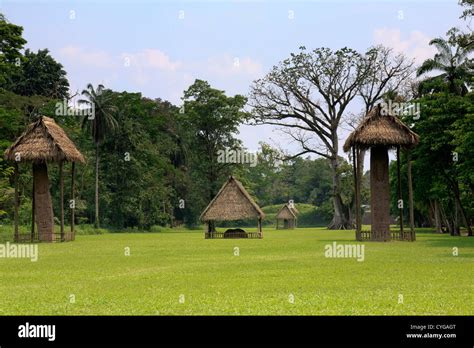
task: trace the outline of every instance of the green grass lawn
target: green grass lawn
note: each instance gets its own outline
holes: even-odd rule
[[[432,234],[425,231],[417,233],[417,242],[365,243],[365,261],[359,262],[354,259],[328,258],[324,257],[324,246],[335,241],[339,243],[354,243],[354,231],[329,231],[322,228],[306,228],[289,231],[265,229],[264,239],[205,240],[201,231],[188,231],[153,233],[108,233],[100,235],[77,236],[76,241],[62,244],[39,244],[39,260],[33,263],[28,259],[0,259],[0,315],[423,315],[474,315],[474,238]],[[459,256],[453,256],[453,247],[459,248]],[[125,256],[125,247],[130,247],[131,256]],[[234,247],[239,247],[240,256],[234,256]],[[399,303],[399,294],[403,295],[403,303]],[[291,294],[294,298],[294,303],[289,302]],[[72,294],[76,302],[71,303]]]

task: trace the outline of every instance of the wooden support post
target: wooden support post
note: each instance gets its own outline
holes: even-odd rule
[[[403,215],[403,206],[404,206],[403,202],[402,193],[401,172],[401,161],[400,150],[400,146],[398,146],[397,149],[397,176],[398,192],[398,196],[399,202],[401,201],[402,202],[402,206],[399,210],[400,228],[400,240],[404,240],[404,236]]]
[[[19,212],[18,214],[19,206],[19,171],[18,164],[15,160],[14,169],[14,183],[15,187],[14,192],[15,190],[14,205],[14,241],[17,242],[19,241]]]
[[[35,180],[33,180],[32,189],[32,213],[31,232],[31,242],[35,241],[34,240],[35,230]],[[32,169],[33,177],[34,179],[35,173],[35,167],[36,166],[32,165]]]
[[[258,230],[259,238],[263,238],[262,225],[262,221],[260,217],[258,219]]]
[[[412,180],[411,163],[411,153],[408,149],[407,154],[407,168],[408,180],[409,202],[409,209],[410,231],[410,237],[411,241],[415,241],[416,240],[416,236],[414,226],[414,209]]]
[[[74,240],[75,238],[75,229],[74,231],[75,225],[75,175],[75,162],[72,162],[71,173],[71,204],[70,202],[71,210],[71,219],[70,223],[71,235],[71,239]]]
[[[60,191],[60,230],[61,242],[65,241],[64,224],[64,188],[63,167],[63,162],[62,160],[59,164],[59,171]]]
[[[352,147],[353,167],[354,184],[355,204],[355,218],[356,240],[360,241],[362,240],[361,235],[361,227],[360,206],[359,186],[358,184],[359,180],[358,176],[357,155],[356,156],[357,150],[355,147]]]

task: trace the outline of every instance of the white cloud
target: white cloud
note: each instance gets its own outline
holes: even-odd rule
[[[182,60],[174,59],[164,52],[158,49],[144,49],[134,52],[125,52],[114,54],[100,50],[92,50],[86,47],[69,45],[59,50],[60,60],[65,66],[71,85],[72,93],[83,90],[88,82],[94,85],[101,83],[107,87],[119,91],[139,92],[148,97],[165,99],[180,106],[183,93],[196,79],[207,80],[214,88],[225,90],[227,95],[240,94],[246,94],[252,81],[263,75],[263,68],[261,63],[247,56],[237,57],[227,53],[212,56],[198,60]],[[272,127],[258,127],[242,126],[240,137],[251,150],[257,150],[259,140],[270,140],[272,133]]]
[[[157,49],[147,49],[134,53],[124,53],[114,56],[105,51],[99,50],[90,50],[83,47],[70,45],[60,49],[59,54],[66,62],[71,63],[84,69],[88,67],[107,68],[111,69],[125,67],[130,67],[138,69],[150,69],[166,71],[175,71],[181,66],[181,62],[172,61],[168,55]]]
[[[403,53],[407,56],[414,59],[417,63],[421,63],[425,60],[434,56],[436,49],[428,44],[432,38],[419,31],[412,31],[403,37],[400,29],[388,28],[376,28],[373,34],[375,44],[381,44],[385,46],[393,48],[397,52]]]
[[[256,77],[262,73],[262,66],[260,63],[253,60],[249,57],[233,57],[228,54],[222,54],[224,55],[210,57],[207,61],[207,69],[210,74],[214,74],[222,76],[243,75],[252,77]]]
[[[75,64],[85,65],[90,67],[107,68],[112,68],[117,65],[118,61],[114,60],[112,56],[106,52],[101,50],[95,51],[89,50],[82,47],[70,45],[60,49],[59,52],[60,56],[68,62]]]
[[[168,55],[161,51],[157,49],[145,49],[136,53],[122,53],[121,56],[124,62],[126,61],[129,62],[131,67],[146,68],[156,69],[166,71],[176,71],[182,64],[178,61],[172,61]]]
[[[84,87],[89,82],[94,84],[102,83],[107,87],[119,90],[140,91],[147,97],[159,97],[179,104],[184,90],[192,84],[195,79],[203,79],[208,81],[213,87],[224,90],[229,94],[246,94],[249,86],[253,80],[261,76],[263,69],[260,63],[247,56],[235,57],[229,54],[216,55],[199,60],[182,60],[174,59],[161,50],[148,48],[133,52],[122,52],[115,55],[105,51],[71,45],[59,49],[60,59],[64,64],[72,84],[79,89]]]

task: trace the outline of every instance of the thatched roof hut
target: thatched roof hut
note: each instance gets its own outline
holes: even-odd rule
[[[363,149],[367,149],[372,147],[381,146],[392,148],[400,146],[404,148],[409,148],[418,144],[419,140],[419,136],[408,128],[398,117],[385,112],[380,104],[375,107],[366,115],[358,126],[348,137],[343,147],[344,151],[348,152],[351,147],[357,147]]]
[[[370,163],[371,209],[371,226],[370,239],[380,241],[386,241],[391,239],[390,224],[390,191],[388,171],[389,160],[387,151],[392,148],[397,148],[398,179],[399,187],[399,196],[401,200],[400,171],[400,148],[409,149],[419,143],[419,136],[411,130],[397,117],[389,113],[379,104],[370,111],[354,131],[348,137],[343,147],[345,152],[352,151],[354,170],[356,205],[356,239],[361,240],[360,196],[359,187],[359,171],[357,167],[357,157],[361,151],[369,149],[371,154]],[[413,223],[409,237],[405,237],[403,230],[403,209],[400,209],[400,239],[407,239],[414,240],[414,234]],[[410,200],[410,220],[412,223],[412,204],[411,173],[410,160],[408,160],[408,168]]]
[[[255,218],[258,220],[259,237],[261,238],[262,234],[261,227],[261,220],[266,216],[261,209],[249,194],[240,181],[231,176],[223,185],[216,195],[202,213],[200,217],[201,221],[206,222],[207,226],[206,238],[215,238],[216,236],[214,231],[210,230],[210,222],[215,221],[226,221],[241,220]]]
[[[49,183],[47,163],[54,162],[59,163],[61,223],[60,241],[74,240],[74,208],[71,208],[71,233],[65,234],[64,230],[64,203],[63,162],[71,162],[72,188],[71,197],[74,201],[74,166],[75,162],[85,163],[85,159],[62,129],[52,118],[41,116],[38,120],[30,124],[23,133],[4,153],[6,159],[14,162],[15,168],[15,242],[30,241],[53,241],[57,239],[54,232],[54,220],[51,197],[49,189]],[[18,188],[18,164],[24,162],[33,162],[32,228],[31,234],[20,236],[18,229],[18,207],[19,203]],[[38,235],[35,235],[35,220],[38,228]]]
[[[85,163],[84,156],[80,153],[61,127],[55,123],[54,119],[43,116],[36,121],[28,126],[24,132],[5,152],[5,158],[12,161],[17,161],[18,154],[21,162],[29,161],[34,162],[59,162],[64,161]]]
[[[283,229],[292,229],[296,227],[298,211],[297,210],[294,206],[287,203],[283,206],[281,208],[277,213],[276,216],[276,228],[278,229],[282,228]],[[281,228],[280,226],[280,220],[283,224]]]

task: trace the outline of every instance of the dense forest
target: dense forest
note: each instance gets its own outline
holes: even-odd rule
[[[471,54],[474,50],[474,37],[471,30],[450,29],[445,36],[430,41],[439,53],[418,67],[411,60],[387,47],[375,46],[362,53],[352,49],[305,48],[280,59],[270,71],[252,84],[248,95],[229,95],[198,78],[183,92],[181,106],[158,98],[150,99],[139,94],[113,90],[101,85],[88,85],[77,95],[71,95],[67,74],[62,65],[52,57],[47,48],[34,52],[28,49],[22,28],[0,14],[0,149],[1,153],[40,115],[52,117],[67,133],[87,159],[86,164],[77,166],[76,200],[75,207],[76,223],[116,229],[149,229],[155,226],[199,226],[199,215],[231,173],[239,178],[265,212],[275,212],[273,206],[293,201],[304,207],[303,225],[327,225],[331,228],[351,228],[353,224],[354,195],[352,167],[340,148],[342,125],[354,127],[375,104],[398,105],[399,116],[420,136],[420,143],[411,153],[414,185],[415,221],[417,226],[433,226],[437,231],[460,235],[462,226],[470,232],[474,216],[474,62]],[[261,142],[257,154],[249,154],[238,136],[241,124],[277,126],[300,146],[301,152],[289,154],[284,145],[276,146]],[[9,224],[13,218],[13,167],[1,156],[0,161],[0,224]],[[20,165],[20,220],[22,224],[30,223],[32,187],[31,167]],[[55,216],[59,210],[58,167],[49,166]],[[393,217],[398,215],[396,163],[390,165]],[[362,207],[369,210],[368,169],[362,166]],[[461,25],[469,22],[473,15],[473,1],[462,1]],[[224,152],[257,156],[252,163],[218,157]],[[406,181],[407,153],[402,152],[402,182]],[[358,114],[349,112],[351,105],[363,105]],[[70,178],[66,175],[65,186],[70,187]],[[406,185],[402,185],[406,197]]]

